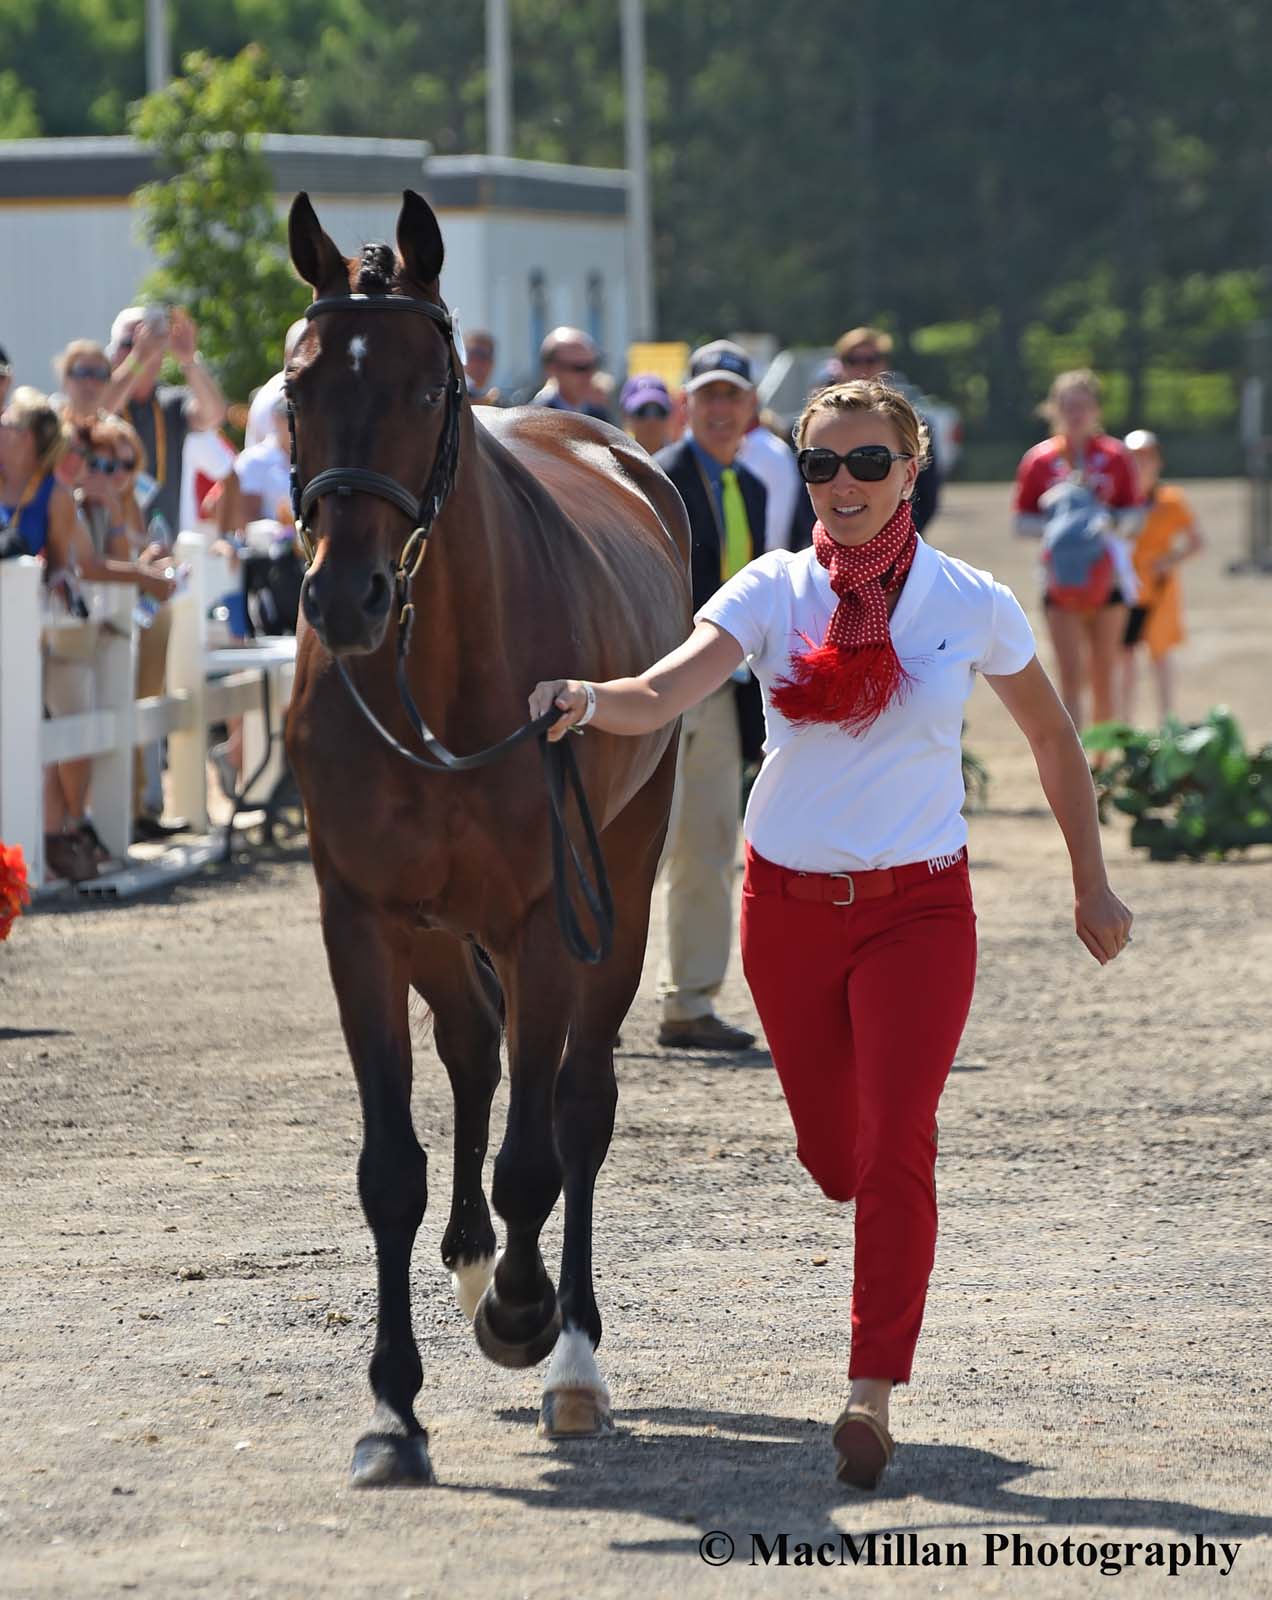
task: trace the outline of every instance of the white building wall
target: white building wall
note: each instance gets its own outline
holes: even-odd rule
[[[607,367],[621,368],[627,344],[626,231],[621,219],[438,208],[447,255],[441,290],[449,305],[459,310],[462,327],[490,327],[497,341],[497,382],[506,389],[533,379],[537,372],[537,349],[530,282],[533,271],[542,274],[545,330],[564,321],[589,329],[588,274],[597,274],[603,307],[599,337]],[[16,381],[47,390],[54,386],[51,359],[73,338],[94,337],[105,343],[114,314],[134,301],[153,260],[136,236],[132,203],[113,200],[68,200],[64,202],[8,202],[0,207],[0,341],[14,365]],[[326,229],[344,252],[353,255],[366,241],[393,240],[401,196],[314,195],[310,196]]]

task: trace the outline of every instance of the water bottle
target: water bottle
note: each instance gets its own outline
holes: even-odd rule
[[[162,602],[152,595],[140,593],[133,608],[132,617],[134,622],[140,629],[149,629],[152,625]]]
[[[161,511],[157,511],[149,518],[147,532],[151,542],[163,545],[167,549],[171,549],[173,544],[173,537],[171,528]]]

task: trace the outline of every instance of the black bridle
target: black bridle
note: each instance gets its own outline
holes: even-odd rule
[[[398,615],[395,674],[401,704],[411,726],[431,760],[404,747],[376,717],[356,687],[343,660],[335,656],[336,669],[359,711],[384,742],[411,764],[428,772],[458,773],[485,767],[528,738],[538,738],[548,791],[554,888],[559,923],[568,951],[578,959],[593,965],[609,956],[613,934],[613,902],[600,844],[571,747],[567,741],[549,742],[545,733],[561,716],[555,707],[487,749],[457,757],[427,727],[414,701],[405,669],[416,612],[409,591],[422,561],[428,537],[454,485],[457,473],[464,386],[452,318],[445,306],[396,294],[370,295],[353,293],[320,297],[305,310],[306,321],[336,311],[404,311],[426,316],[439,326],[447,344],[448,368],[441,436],[425,489],[418,497],[390,476],[358,467],[327,467],[302,486],[299,476],[294,406],[289,388],[286,392],[291,457],[290,490],[296,529],[310,563],[314,556],[313,542],[305,518],[323,495],[371,494],[391,503],[414,523],[397,562],[394,584]],[[593,885],[565,824],[566,787],[574,793],[595,878]],[[596,946],[589,945],[569,897],[567,866],[572,864],[579,889],[597,931]]]

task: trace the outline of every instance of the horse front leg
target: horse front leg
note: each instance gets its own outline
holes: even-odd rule
[[[384,915],[371,910],[335,882],[321,883],[323,934],[344,1033],[358,1083],[363,1115],[363,1141],[358,1164],[359,1196],[375,1242],[378,1298],[377,1334],[368,1372],[375,1402],[370,1429],[356,1442],[351,1471],[353,1487],[434,1482],[426,1432],[415,1416],[414,1401],[422,1383],[422,1367],[412,1328],[409,1279],[411,1252],[427,1202],[427,1159],[417,1140],[411,1118],[412,1062],[408,1018],[410,935]]]
[[[510,1082],[507,1128],[494,1168],[491,1200],[506,1226],[506,1244],[474,1317],[474,1333],[485,1356],[500,1365],[516,1369],[535,1365],[553,1350],[561,1326],[555,1287],[546,1272],[539,1247],[540,1233],[561,1191],[561,1172],[553,1140],[553,1092],[571,1013],[574,980],[557,935],[551,899],[539,902],[529,914],[509,955],[499,957],[498,968],[506,997]]]
[[[412,984],[432,1010],[435,1048],[448,1074],[454,1102],[453,1183],[450,1215],[441,1243],[442,1262],[450,1269],[457,1303],[470,1322],[494,1273],[496,1241],[483,1185],[483,1167],[488,1146],[490,1106],[500,1079],[501,995],[496,977],[467,942],[446,933],[432,931],[416,934],[412,962]]]

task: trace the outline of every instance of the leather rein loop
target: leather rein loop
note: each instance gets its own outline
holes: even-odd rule
[[[601,846],[570,742],[549,742],[545,733],[562,715],[555,707],[488,748],[463,757],[450,752],[425,723],[412,696],[406,669],[415,613],[408,591],[421,563],[429,534],[456,480],[464,386],[455,346],[453,320],[446,306],[395,294],[371,295],[352,293],[317,298],[305,310],[306,321],[336,311],[403,311],[424,315],[438,324],[446,339],[449,370],[443,424],[437,454],[423,493],[418,498],[393,478],[364,468],[329,467],[300,485],[294,409],[290,391],[286,390],[290,448],[290,487],[295,526],[310,563],[314,546],[304,518],[323,495],[370,494],[390,502],[415,524],[400,554],[395,572],[395,596],[398,609],[395,678],[403,712],[430,759],[409,750],[378,719],[359,692],[342,658],[334,657],[337,672],[358,709],[383,742],[412,765],[427,772],[452,774],[482,769],[530,738],[538,738],[547,788],[555,905],[562,936],[570,955],[587,964],[598,964],[611,953],[614,927],[613,900]],[[566,828],[567,789],[574,794],[594,881]],[[570,867],[596,931],[596,944],[590,944],[571,902],[567,875]]]

